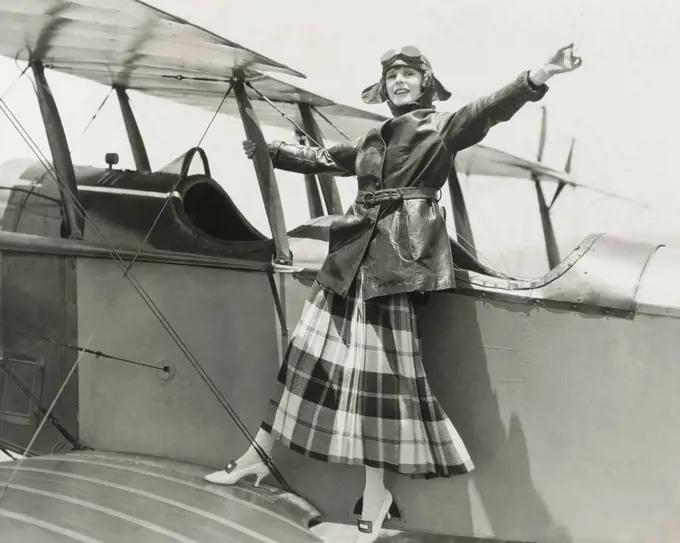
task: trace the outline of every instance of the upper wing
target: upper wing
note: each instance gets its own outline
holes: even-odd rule
[[[345,106],[286,82],[261,73],[272,72],[305,77],[301,73],[231,41],[137,0],[0,0],[0,55],[21,60],[40,60],[49,68],[110,86],[114,85],[215,112],[223,98],[231,78],[238,76],[246,80],[291,118],[299,117],[297,105],[303,103],[313,106],[352,139],[364,134],[372,126],[385,119],[380,115]],[[290,127],[289,122],[263,100],[257,92],[247,87],[255,112],[263,123]],[[238,116],[237,103],[231,99],[224,102],[221,112]],[[317,114],[317,123],[323,123],[321,116]]]
[[[42,60],[48,67],[108,85],[117,84],[125,87],[152,90],[184,85],[178,77],[197,76],[224,80],[240,70],[248,74],[255,70],[273,71],[305,77],[301,73],[251,50],[138,0],[1,0],[0,5],[0,55],[23,60]]]

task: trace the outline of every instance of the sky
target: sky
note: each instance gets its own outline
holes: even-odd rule
[[[647,203],[645,208],[584,191],[566,190],[555,205],[553,218],[563,258],[591,232],[607,232],[627,238],[680,245],[680,220],[675,157],[680,108],[675,67],[680,54],[680,5],[671,1],[585,0],[417,0],[323,2],[310,0],[227,2],[215,0],[152,0],[150,4],[184,18],[305,73],[308,79],[294,81],[304,87],[350,105],[363,106],[359,91],[379,77],[379,55],[389,48],[415,44],[429,56],[437,75],[453,93],[452,99],[437,106],[441,111],[453,110],[478,96],[489,93],[513,79],[519,72],[537,67],[556,49],[575,40],[585,63],[578,71],[551,79],[549,93],[541,103],[548,109],[548,139],[545,160],[549,165],[562,168],[571,139],[576,140],[573,173],[578,180]],[[478,248],[484,259],[508,273],[531,276],[547,271],[534,189],[527,181],[473,177],[462,180]],[[133,166],[116,100],[109,100],[83,134],[84,130],[109,90],[104,87],[51,72],[48,76],[63,117],[75,163],[102,165],[105,152],[116,151],[121,157],[120,167]],[[213,173],[257,228],[269,233],[252,165],[241,153],[242,125],[238,119],[218,118],[201,144],[210,156]],[[209,113],[132,93],[133,104],[154,167],[159,168],[198,142],[211,117]],[[536,155],[541,110],[531,103],[509,122],[494,128],[484,143],[530,158]],[[48,148],[31,83],[25,76],[5,96],[6,102],[46,153]],[[289,229],[309,218],[300,175],[277,172]],[[32,155],[4,118],[0,118],[0,162]],[[0,60],[0,96],[16,80],[20,68],[12,60]],[[357,182],[339,178],[344,204],[351,201]],[[264,127],[268,139],[291,139],[292,131]],[[388,113],[384,106],[372,106],[377,112]]]

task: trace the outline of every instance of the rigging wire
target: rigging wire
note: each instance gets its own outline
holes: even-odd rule
[[[15,332],[21,333],[57,346],[84,353],[93,355],[96,359],[106,359],[146,368],[163,371],[167,373],[171,370],[169,365],[162,366],[149,364],[130,359],[109,354],[100,350],[96,350],[55,340],[44,335],[21,328],[5,324],[4,327]]]
[[[2,454],[8,457],[12,460],[15,460],[19,457],[14,455],[17,453],[15,453],[8,448],[0,444],[0,454]]]
[[[111,95],[115,87],[111,87],[106,95],[103,100],[93,114],[81,133],[79,138],[82,138],[99,114],[107,102]]]
[[[30,149],[36,156],[38,160],[45,170],[45,176],[50,172],[50,166],[39,147],[31,137],[3,99],[0,97],[0,109]],[[29,189],[20,191],[26,193],[19,208],[23,209],[30,196],[36,194],[34,191],[38,184],[33,184]],[[15,228],[19,222],[20,213],[18,213],[16,219]],[[59,200],[59,204],[63,203]],[[50,198],[44,195],[45,198]]]
[[[18,76],[0,96],[0,99],[4,99],[14,87],[19,80],[23,77],[31,65],[29,64],[22,70],[21,70]],[[18,66],[17,64],[17,68],[18,70]]]
[[[47,411],[40,401],[26,386],[21,380],[9,367],[8,361],[0,357],[0,367],[15,384],[33,403],[41,416],[49,420],[55,428],[72,446],[76,450],[81,449],[81,444],[60,422],[57,417]]]
[[[227,401],[155,303],[130,271],[171,197],[174,190],[170,192],[161,210],[129,266],[126,266],[119,254],[113,248],[75,196],[66,185],[61,182],[55,174],[51,165],[44,163],[40,155],[44,156],[38,147],[6,104],[0,99],[0,108],[20,134],[24,140],[45,167],[71,200],[76,210],[84,219],[88,219],[100,240],[106,247],[115,262],[122,265],[123,277],[128,279],[134,288],[195,369],[239,429],[249,440],[251,444],[273,475],[286,491],[293,492],[267,453],[261,448],[238,415]],[[66,384],[79,364],[84,352],[80,354],[47,412],[52,411]],[[199,146],[232,88],[231,83],[218,108],[201,138],[198,144]],[[97,323],[101,321],[116,295],[117,289],[114,289]],[[5,485],[0,493],[1,499],[21,465],[20,461],[9,480]],[[45,423],[45,417],[30,442],[25,453],[27,454]],[[86,349],[95,334],[94,330],[86,342]],[[182,177],[180,177],[175,185],[176,187]],[[36,149],[32,148],[31,143],[35,145]],[[96,325],[93,330],[97,329]]]
[[[10,487],[22,465],[23,465],[24,460],[28,455],[38,436],[48,419],[48,415],[51,415],[57,402],[78,365],[79,362],[82,356],[82,353],[73,365],[56,394],[54,399],[51,403],[28,444],[22,456],[15,466],[7,481],[0,490],[0,501],[4,497],[6,490]],[[91,335],[88,341],[92,339]]]
[[[501,271],[500,267],[493,262],[488,256],[483,253],[476,247],[471,243],[463,238],[465,242],[469,244],[478,254],[488,262],[490,266],[500,273],[508,277],[505,273]],[[477,210],[479,214],[483,215],[482,222],[487,225],[493,225],[494,223],[488,220],[488,217],[484,211],[482,206]],[[509,267],[506,257],[505,252],[501,250],[499,253],[499,257],[507,270]],[[466,180],[469,178],[469,174],[467,172],[465,175]],[[490,227],[489,230],[493,230],[492,235],[494,238],[493,234],[496,230]]]
[[[26,195],[19,206],[22,211],[30,195],[33,195],[41,197],[45,199],[55,201],[60,204],[61,202],[46,195],[38,194],[34,192],[36,186],[34,183],[29,189],[17,187],[12,187],[8,190],[15,190],[18,192],[24,192]],[[20,72],[16,79],[12,83],[3,93],[0,97],[0,101],[4,103],[4,99],[9,93],[20,79],[24,76],[30,67],[30,62],[22,69],[19,68],[18,61],[18,55],[15,59],[15,65]],[[35,91],[35,85],[31,79],[31,82]],[[17,213],[17,221],[21,214],[21,213]],[[0,187],[0,189],[8,189],[5,187]]]
[[[34,192],[33,187],[36,185],[31,185],[31,188],[28,188],[16,186],[8,186],[0,185],[0,190],[13,191],[24,193],[30,196],[34,196],[57,204],[61,204],[61,201],[59,199],[46,195],[39,193]]]
[[[145,237],[136,252],[130,264],[130,268],[134,264],[144,247],[170,201],[180,182],[188,173],[190,165],[187,161],[172,188],[165,199],[160,211],[158,212]],[[195,147],[200,147],[200,146],[220,111],[223,105],[233,88],[231,81],[221,101]]]
[[[311,106],[313,110],[341,135],[347,140],[351,142],[351,138],[343,131],[338,127],[324,114],[315,106]]]
[[[107,359],[146,368],[158,370],[168,373],[170,372],[170,365],[158,366],[108,354],[100,350],[95,350],[54,340],[39,333],[31,332],[25,329],[6,324],[3,326],[7,329],[36,338],[54,345],[92,355],[97,359]],[[47,412],[46,408],[41,403],[9,368],[8,362],[0,358],[0,366],[3,370],[14,382],[18,387],[37,407],[41,416],[46,416],[53,425],[72,446],[77,450],[83,448],[80,442],[68,432],[60,422],[57,417]]]

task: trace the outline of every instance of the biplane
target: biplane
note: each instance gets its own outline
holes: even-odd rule
[[[240,452],[259,426],[282,353],[327,248],[329,224],[342,209],[333,177],[304,178],[311,219],[288,231],[269,156],[254,156],[255,175],[272,233],[267,237],[252,226],[211,172],[209,156],[197,145],[160,170],[153,171],[127,93],[134,91],[241,118],[247,139],[264,141],[261,124],[297,125],[297,136],[313,145],[325,143],[321,125],[356,138],[383,117],[340,104],[282,80],[277,74],[302,75],[291,68],[137,0],[1,0],[0,5],[0,54],[25,63],[32,76],[51,151],[51,161],[40,153],[7,188],[0,240],[0,367],[0,444],[21,457],[0,464],[0,531],[3,541],[245,541],[276,543],[319,541],[313,523],[352,523],[360,511],[363,470],[317,462],[278,447],[272,457],[279,473],[257,488],[247,481],[225,488],[206,484],[201,477]],[[446,480],[420,481],[389,475],[395,502],[388,541],[445,541],[582,542],[674,541],[680,533],[680,439],[670,422],[680,406],[676,388],[680,375],[676,361],[680,298],[673,286],[680,269],[680,251],[593,233],[562,260],[557,253],[543,183],[583,187],[572,175],[483,145],[460,154],[455,168],[467,174],[522,178],[536,185],[551,270],[541,277],[515,279],[486,266],[461,241],[472,242],[472,232],[455,171],[449,180],[456,233],[451,240],[459,276],[456,290],[438,294],[419,307],[426,367],[438,398],[465,440],[477,466],[471,474]],[[50,69],[92,80],[115,90],[135,161],[135,170],[119,170],[109,155],[109,168],[75,165],[46,74]],[[7,120],[22,128],[5,103],[0,103]],[[199,159],[204,172],[189,175],[193,160]]]

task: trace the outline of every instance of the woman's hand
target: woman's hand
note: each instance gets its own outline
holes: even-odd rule
[[[256,148],[256,144],[253,142],[249,140],[245,140],[242,144],[246,155],[248,159],[252,159],[255,153]]]
[[[573,71],[582,65],[582,59],[575,52],[574,44],[573,43],[561,48],[547,60],[544,69],[552,75]]]
[[[533,82],[538,85],[542,85],[553,76],[559,74],[574,71],[582,65],[582,58],[576,54],[573,43],[557,50],[552,56],[548,58],[545,64],[539,70],[534,70],[530,73],[530,77]]]

